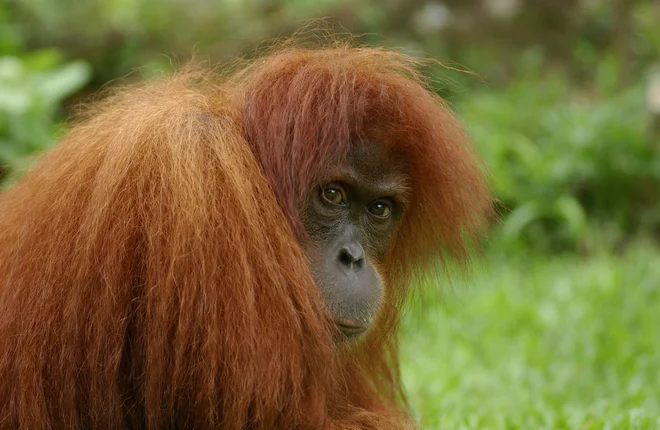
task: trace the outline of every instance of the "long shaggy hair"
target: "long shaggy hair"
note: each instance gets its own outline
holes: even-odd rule
[[[0,428],[180,428],[267,429],[276,428],[387,429],[413,426],[404,404],[397,363],[396,330],[412,276],[449,255],[466,258],[466,243],[482,232],[493,210],[480,165],[461,127],[445,104],[427,89],[412,58],[389,50],[358,48],[340,43],[321,49],[283,48],[223,73],[189,71],[144,84],[122,88],[86,112],[63,139],[36,167],[0,196]],[[304,192],[347,153],[349,144],[370,138],[405,153],[410,167],[411,201],[380,270],[386,282],[386,303],[376,328],[356,347],[335,349],[323,303],[301,250],[302,228],[296,209]]]

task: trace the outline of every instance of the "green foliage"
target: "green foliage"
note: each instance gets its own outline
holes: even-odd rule
[[[606,252],[584,260],[572,256],[550,257],[541,254],[525,257],[502,256],[492,252],[470,283],[471,289],[457,288],[458,293],[426,303],[424,308],[411,312],[405,326],[402,347],[403,378],[413,407],[426,429],[524,430],[531,429],[656,429],[660,423],[660,313],[653,311],[659,307],[660,251],[648,245],[635,244],[623,258]]]
[[[0,55],[10,55],[19,52],[23,45],[23,40],[11,14],[7,4],[0,2]]]
[[[623,235],[656,226],[660,221],[660,196],[654,190],[660,189],[660,155],[645,131],[644,90],[640,84],[618,92],[614,88],[617,68],[608,58],[596,69],[597,87],[591,90],[576,91],[560,73],[541,73],[540,58],[532,52],[522,58],[521,74],[502,90],[472,91],[458,106],[490,170],[495,191],[507,210],[502,230],[504,237],[516,240],[523,238],[545,247],[573,247],[584,244],[589,222],[614,222]]]
[[[430,55],[459,70],[471,69],[492,87],[486,88],[473,74],[427,68],[436,90],[458,107],[491,171],[493,186],[504,208],[502,235],[514,247],[524,242],[545,249],[579,249],[591,251],[603,232],[614,242],[633,234],[660,230],[660,156],[657,144],[644,133],[644,73],[658,57],[660,50],[657,1],[641,0],[631,3],[578,0],[498,2],[480,0],[467,2],[430,2],[423,0],[396,0],[385,2],[354,2],[347,0],[216,0],[165,0],[157,2],[145,0],[24,0],[20,2],[0,2],[0,55],[11,56],[0,61],[0,164],[17,167],[23,157],[50,144],[59,127],[54,123],[59,102],[89,81],[92,90],[137,68],[147,77],[155,70],[169,70],[195,53],[198,60],[220,61],[247,52],[265,38],[288,35],[311,18],[324,16],[335,29],[360,34],[363,42],[400,47],[413,55]],[[82,58],[92,71],[80,62],[62,66],[64,60],[49,50],[25,56],[23,50],[55,45],[66,58]],[[513,7],[508,14],[493,13],[497,6]]]
[[[44,50],[20,57],[7,56],[0,58],[0,167],[0,173],[3,177],[10,171],[22,167],[27,156],[34,152],[48,147],[53,141],[59,129],[54,119],[62,101],[79,90],[89,79],[91,72],[88,66],[83,62],[71,62],[64,64],[56,51]]]

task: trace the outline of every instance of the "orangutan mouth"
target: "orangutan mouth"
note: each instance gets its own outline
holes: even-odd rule
[[[348,338],[352,338],[357,337],[366,331],[368,327],[367,326],[356,321],[350,320],[335,320],[334,322],[338,329]]]

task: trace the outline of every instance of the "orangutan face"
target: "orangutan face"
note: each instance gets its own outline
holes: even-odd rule
[[[401,158],[386,150],[384,146],[370,143],[353,146],[345,161],[331,169],[329,176],[309,190],[301,215],[309,239],[305,247],[311,263],[314,278],[320,289],[333,321],[345,339],[354,339],[366,332],[381,307],[385,293],[383,279],[378,270],[379,264],[390,245],[391,238],[399,223],[405,207],[407,174]]]

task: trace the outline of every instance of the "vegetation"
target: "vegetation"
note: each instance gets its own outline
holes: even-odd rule
[[[646,130],[645,87],[640,83],[621,90],[611,90],[615,68],[607,60],[597,64],[597,71],[603,81],[591,94],[571,87],[561,74],[543,73],[539,56],[530,51],[521,60],[520,73],[501,91],[484,90],[474,91],[465,97],[458,106],[492,174],[494,188],[506,211],[502,231],[508,241],[523,241],[538,248],[553,250],[575,249],[590,252],[603,245],[611,246],[629,235],[657,232],[660,223],[660,159],[660,151]]]
[[[635,244],[622,259],[609,253],[600,253],[587,259],[563,256],[512,257],[492,252],[471,280],[469,288],[460,288],[411,315],[402,347],[405,380],[414,409],[419,413],[424,428],[471,429],[656,429],[660,424],[660,313],[654,311],[659,307],[660,250],[648,244]]]
[[[25,165],[26,157],[35,152],[46,149],[53,143],[60,128],[54,118],[63,100],[82,88],[88,80],[91,73],[89,66],[81,61],[62,64],[61,56],[55,51],[43,50],[17,57],[0,57],[0,180],[4,177],[9,170],[21,169]]]
[[[26,157],[52,145],[82,98],[135,69],[144,75],[171,68],[192,55],[215,62],[249,51],[265,37],[288,35],[309,18],[328,17],[328,26],[359,33],[361,42],[400,46],[409,52],[439,58],[450,67],[425,70],[437,91],[449,100],[468,126],[491,174],[494,193],[499,197],[502,216],[480,267],[467,284],[434,299],[407,320],[404,343],[404,373],[413,406],[425,428],[506,429],[627,429],[660,427],[660,324],[658,284],[660,277],[660,133],[651,126],[660,113],[648,111],[649,80],[656,74],[660,52],[660,4],[651,0],[445,0],[395,0],[384,2],[341,0],[231,0],[203,1],[93,0],[82,3],[64,0],[0,1],[0,182],[26,166]]]
[[[375,3],[340,0],[271,2],[262,0],[181,2],[170,0],[156,3],[143,0],[95,0],[69,8],[66,1],[25,0],[0,4],[0,162],[5,172],[20,167],[24,156],[49,145],[58,128],[55,124],[76,106],[81,95],[96,91],[102,85],[139,67],[143,75],[171,67],[196,52],[198,57],[218,61],[246,52],[267,35],[284,35],[298,28],[304,20],[325,14],[328,25],[363,34],[364,43],[384,43],[443,59],[450,65],[475,70],[477,75],[440,69],[428,70],[429,77],[462,114],[492,172],[494,191],[500,197],[504,218],[501,233],[513,243],[523,242],[546,251],[573,250],[589,253],[602,246],[614,248],[634,236],[660,233],[660,195],[654,192],[660,185],[659,136],[648,133],[645,97],[649,73],[660,54],[660,31],[654,23],[660,18],[660,6],[648,0],[602,2],[595,0],[539,2],[528,0],[475,0],[445,3],[414,0],[385,2],[379,8]],[[72,99],[68,98],[86,85],[85,92]],[[69,111],[58,109],[66,98]]]

